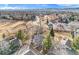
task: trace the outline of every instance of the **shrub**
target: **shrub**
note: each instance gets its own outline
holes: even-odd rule
[[[16,35],[19,40],[20,38],[23,42],[24,36],[24,32],[21,30],[19,30]]]
[[[73,42],[73,46],[71,46],[75,49],[79,49],[79,36],[75,38]]]

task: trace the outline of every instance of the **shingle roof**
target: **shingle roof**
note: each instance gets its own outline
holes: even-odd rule
[[[62,23],[55,23],[57,24],[53,24],[53,28],[54,30],[65,31],[72,31],[66,24]]]

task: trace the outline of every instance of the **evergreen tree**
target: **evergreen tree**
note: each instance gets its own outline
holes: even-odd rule
[[[7,36],[3,33],[2,37],[5,38]]]
[[[50,31],[50,34],[53,38],[54,36],[54,32],[53,27]]]
[[[52,44],[50,34],[49,34],[46,39],[43,40],[43,53],[46,54],[50,48]]]
[[[47,20],[47,25],[49,22],[47,18]]]

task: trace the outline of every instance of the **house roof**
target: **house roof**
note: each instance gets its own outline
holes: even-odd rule
[[[41,55],[41,54],[38,50],[34,49],[32,47],[26,51],[24,55]]]
[[[69,27],[64,23],[55,23],[57,24],[53,24],[53,30],[64,31],[72,32],[70,31],[72,31],[70,27]]]
[[[17,55],[41,55],[43,54],[39,52],[39,51],[28,45],[23,46],[19,51],[18,51],[13,54]]]
[[[79,22],[78,21],[74,21],[72,22],[71,22],[67,25],[69,26],[74,29],[75,29],[79,28]]]

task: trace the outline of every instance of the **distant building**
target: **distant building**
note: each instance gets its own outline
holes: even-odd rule
[[[53,23],[52,22],[48,22],[48,24],[49,30],[53,28]]]
[[[74,36],[77,37],[75,36],[79,36],[79,28],[77,28],[74,32]]]

